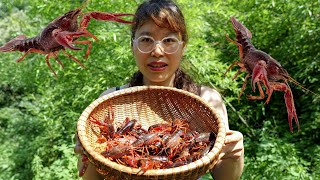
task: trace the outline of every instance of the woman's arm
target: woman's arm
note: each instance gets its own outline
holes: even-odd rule
[[[225,104],[224,104],[221,96],[218,91],[215,90],[205,86],[202,86],[201,88],[201,92],[200,96],[215,108],[215,109],[219,114],[223,121],[226,127],[226,130],[229,130],[229,126],[227,112]]]
[[[220,159],[217,163],[214,168],[210,170],[211,174],[215,180],[235,180],[239,179],[242,173],[244,165],[244,155],[243,136],[241,132],[229,130],[228,118],[226,108],[220,95],[217,91],[207,87],[201,87],[201,97],[211,104],[218,112],[225,124],[226,128],[226,137],[224,145],[220,154]]]

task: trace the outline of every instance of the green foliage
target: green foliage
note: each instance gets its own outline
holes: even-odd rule
[[[266,121],[261,129],[260,134],[259,143],[256,141],[248,140],[245,145],[245,148],[249,153],[248,157],[245,163],[245,172],[242,177],[244,179],[278,179],[281,177],[280,179],[312,179],[306,167],[311,166],[310,162],[309,162],[302,158],[300,152],[297,150],[299,145],[298,143],[294,144],[294,143],[289,142],[284,138],[279,139],[279,135],[275,129],[271,135],[270,130],[272,128],[272,124]]]
[[[293,134],[288,131],[287,114],[282,92],[275,92],[272,96],[269,104],[265,105],[263,101],[248,101],[243,94],[239,101],[238,98],[245,74],[240,74],[237,79],[232,80],[239,67],[235,67],[224,76],[225,71],[231,63],[239,59],[238,48],[224,37],[227,33],[233,40],[235,36],[229,19],[233,15],[244,24],[253,34],[252,41],[256,48],[267,52],[280,62],[292,77],[309,89],[319,94],[320,66],[320,37],[319,28],[320,5],[318,0],[287,0],[273,1],[255,0],[243,1],[228,0],[222,1],[200,0],[177,0],[186,18],[190,38],[182,65],[197,82],[217,88],[222,94],[228,108],[230,128],[243,132],[245,139],[245,168],[242,179],[319,179],[320,159],[319,129],[320,117],[319,95],[307,93],[298,86],[290,83],[301,127],[299,134],[295,125]],[[20,63],[14,62],[23,54],[19,52],[1,53],[0,64],[0,148],[2,154],[0,158],[0,179],[77,179],[76,156],[73,152],[73,141],[77,120],[84,109],[106,89],[126,83],[136,69],[130,48],[130,26],[117,23],[92,20],[87,29],[100,40],[94,41],[89,58],[85,61],[83,57],[87,46],[78,45],[84,49],[78,52],[66,50],[81,61],[87,68],[82,68],[76,63],[61,53],[57,55],[64,65],[64,70],[51,58],[50,62],[59,78],[55,78],[45,62],[44,55],[30,54]],[[0,1],[0,45],[19,35],[24,34],[28,37],[36,36],[51,21],[69,10],[83,6],[84,0],[61,1],[37,0],[30,1],[14,0]],[[122,12],[133,13],[142,0],[130,1],[90,0],[83,9],[84,12],[95,11]],[[249,82],[244,94],[253,94]],[[208,173],[202,179],[212,179]]]

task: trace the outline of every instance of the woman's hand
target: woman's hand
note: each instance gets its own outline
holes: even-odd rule
[[[243,140],[243,136],[241,132],[231,130],[227,130],[226,135],[225,142],[222,148],[222,150],[219,156],[220,160],[216,165],[211,171],[211,172],[213,176],[216,180],[224,179],[233,180],[239,179],[242,173],[244,164],[244,151]]]
[[[79,171],[79,176],[83,176],[81,177],[85,180],[102,180],[103,178],[96,170],[93,164],[90,163],[87,158],[84,154],[84,150],[82,145],[78,137],[77,132],[75,135],[75,142],[74,152],[77,154],[79,154],[78,162],[77,166]]]
[[[77,133],[76,133],[74,138],[76,143],[74,148],[74,152],[77,154],[79,154],[78,162],[77,167],[78,165],[79,175],[81,178],[85,173],[88,166],[88,159],[86,155],[84,155],[84,150],[82,145],[78,137]]]
[[[231,130],[227,130],[226,135],[225,141],[221,152],[220,155],[221,159],[229,159],[229,158],[233,159],[237,159],[241,157],[243,155],[244,151],[243,140],[243,136],[240,132]]]
[[[79,137],[78,139],[78,134],[76,133],[74,137],[75,144],[74,151],[76,154],[82,154],[83,152],[83,147],[81,143],[80,142]]]

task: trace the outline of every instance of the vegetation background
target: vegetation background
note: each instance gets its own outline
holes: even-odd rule
[[[320,179],[320,97],[306,92],[296,85],[291,86],[302,131],[297,132],[297,127],[294,123],[294,133],[290,133],[287,121],[287,114],[282,92],[274,92],[269,104],[265,105],[263,101],[248,101],[244,95],[238,101],[238,97],[244,78],[244,73],[233,81],[232,78],[239,68],[235,67],[225,76],[223,74],[231,63],[239,59],[238,47],[226,40],[226,33],[234,40],[235,36],[229,17],[234,16],[247,27],[253,34],[252,42],[257,48],[267,52],[280,62],[293,78],[311,90],[320,94],[320,2],[316,0],[249,0],[245,1],[227,0],[178,0],[187,21],[190,38],[183,65],[196,81],[218,89],[222,94],[228,110],[231,129],[238,130],[244,134],[245,156],[245,168],[241,179]],[[24,54],[20,52],[1,53],[0,62],[0,180],[33,179],[78,179],[76,166],[77,158],[73,151],[74,143],[73,139],[77,121],[82,111],[106,89],[126,83],[136,69],[130,49],[130,26],[121,24],[91,20],[88,30],[98,37],[99,41],[94,41],[89,59],[84,61],[85,45],[82,51],[67,51],[79,59],[86,66],[85,70],[62,54],[58,54],[65,66],[63,70],[53,59],[49,60],[59,77],[55,78],[45,62],[43,55],[29,54],[20,64],[14,61]],[[49,22],[68,11],[83,5],[83,0],[52,1],[48,0],[1,0],[0,5],[0,45],[19,35],[24,34],[28,37],[36,36]],[[142,0],[91,0],[83,10],[85,12],[91,11],[122,12],[133,13]],[[245,94],[253,94],[249,84],[245,90]],[[203,179],[212,179],[208,174]]]

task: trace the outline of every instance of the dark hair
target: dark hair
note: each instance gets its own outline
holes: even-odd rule
[[[168,28],[174,32],[178,32],[182,36],[182,40],[187,44],[188,38],[185,21],[184,17],[178,6],[172,1],[170,0],[146,0],[145,2],[140,5],[136,11],[133,21],[136,23],[132,25],[131,32],[131,39],[133,40],[135,37],[135,33],[139,27],[141,27],[147,20],[151,19],[160,27]]]
[[[135,37],[135,34],[138,28],[142,26],[147,20],[151,19],[160,27],[168,28],[174,32],[178,32],[181,36],[183,40],[186,44],[188,40],[188,36],[184,17],[178,6],[174,2],[170,0],[147,0],[141,4],[136,11],[134,19],[135,24],[131,27],[131,33],[132,41]],[[188,91],[198,95],[200,95],[200,86],[193,82],[193,81],[185,72],[178,68],[175,73],[174,87]],[[129,85],[130,87],[137,86],[143,86],[143,74],[139,71],[137,71],[130,80]]]

